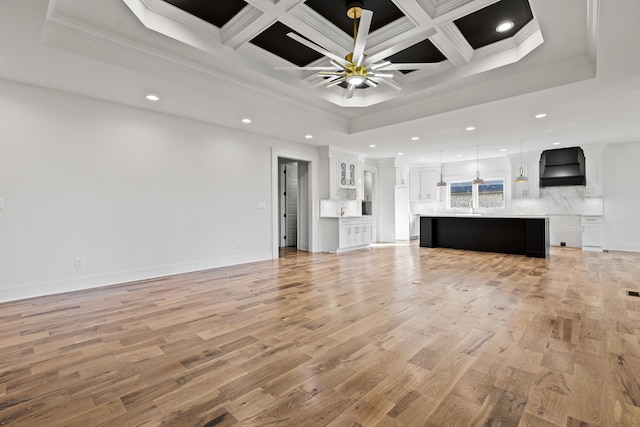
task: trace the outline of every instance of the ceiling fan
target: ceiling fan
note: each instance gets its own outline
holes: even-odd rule
[[[322,77],[327,88],[332,87],[345,82],[347,86],[346,99],[351,99],[357,86],[366,85],[375,88],[380,82],[398,90],[402,88],[390,80],[394,75],[383,71],[429,69],[437,67],[439,64],[429,63],[418,63],[394,64],[387,60],[381,60],[374,57],[368,58],[364,51],[373,15],[372,11],[363,9],[361,2],[349,2],[347,6],[347,16],[354,21],[354,46],[353,51],[349,53],[343,58],[293,32],[289,32],[287,36],[325,56],[330,59],[330,66],[306,67],[275,67],[279,69],[312,70],[318,71],[317,76]]]

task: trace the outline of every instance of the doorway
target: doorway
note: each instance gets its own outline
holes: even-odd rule
[[[297,248],[298,222],[298,162],[283,159],[279,166],[279,185],[280,201],[279,206],[280,228],[279,234],[280,236],[279,248]]]
[[[311,202],[310,187],[311,182],[310,175],[310,162],[286,157],[277,157],[277,224],[273,223],[277,230],[277,242],[278,256],[285,256],[292,251],[310,251]]]
[[[371,216],[373,223],[372,241],[377,243],[379,234],[379,223],[378,219],[379,213],[379,202],[378,191],[379,187],[378,176],[378,169],[365,163],[364,170],[364,189],[362,207],[362,212],[363,216]]]

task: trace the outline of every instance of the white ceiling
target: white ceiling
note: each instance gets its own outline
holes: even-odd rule
[[[145,28],[122,0],[22,0],[0,2],[0,78],[61,90],[128,105],[227,126],[297,142],[336,146],[375,158],[390,158],[403,151],[406,162],[437,162],[443,150],[445,162],[475,157],[477,145],[482,158],[517,153],[522,140],[525,152],[553,148],[552,143],[558,141],[564,146],[640,141],[640,50],[635,46],[640,38],[640,3],[636,0],[530,0],[531,7],[545,42],[517,62],[473,74],[461,72],[454,78],[449,74],[421,78],[403,88],[401,95],[367,107],[351,108],[338,105],[310,92],[307,81],[283,78],[267,63],[261,64],[241,46],[233,48],[215,39],[208,50],[191,46],[203,44],[202,40],[187,44]],[[160,96],[160,101],[152,104],[143,97],[150,92]],[[245,116],[252,119],[250,126],[240,122]],[[547,118],[535,119],[537,113],[547,113]],[[407,0],[393,0],[406,8]],[[470,2],[487,4],[487,0]]]

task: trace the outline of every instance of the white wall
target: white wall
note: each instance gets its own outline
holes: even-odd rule
[[[0,212],[0,301],[90,287],[174,273],[272,258],[271,148],[275,146],[317,157],[317,150],[310,146],[282,142],[262,136],[34,87],[0,81],[0,195],[5,207]],[[85,267],[76,270],[74,258],[82,258]],[[258,209],[259,202],[267,202],[267,209]]]
[[[603,248],[611,250],[640,251],[640,141],[631,143],[610,144],[605,148],[602,158],[602,173],[604,208],[603,238],[604,242]]]

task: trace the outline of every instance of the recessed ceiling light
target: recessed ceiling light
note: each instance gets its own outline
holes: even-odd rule
[[[248,124],[252,122],[251,119],[247,118],[243,118],[245,119],[242,119],[242,123]]]
[[[369,148],[374,148],[377,146],[375,144],[371,144],[370,143]]]
[[[312,139],[313,137],[312,135],[308,134],[304,136],[306,137],[304,138],[308,139]]]
[[[468,131],[472,131],[476,129],[474,126],[469,126],[471,127],[467,127],[466,130]]]
[[[510,30],[514,27],[514,23],[510,21],[505,22],[501,23],[496,27],[496,31],[499,32],[505,32]]]
[[[502,152],[506,152],[507,150],[508,149],[503,148],[498,151]]]
[[[405,153],[400,152],[396,154],[399,156],[401,156]]]
[[[147,100],[152,101],[159,101],[159,97],[156,95],[152,94],[148,94],[146,97]]]
[[[456,157],[462,157],[462,154],[457,154]]]
[[[426,159],[422,159],[419,161],[423,162],[427,160]]]
[[[543,118],[547,116],[547,114],[545,113],[541,113],[536,115],[535,114],[535,118]]]
[[[416,136],[417,137],[412,137],[411,139],[412,141],[416,141],[420,139],[420,138]]]
[[[553,145],[559,145],[562,143],[558,142],[554,142]]]

